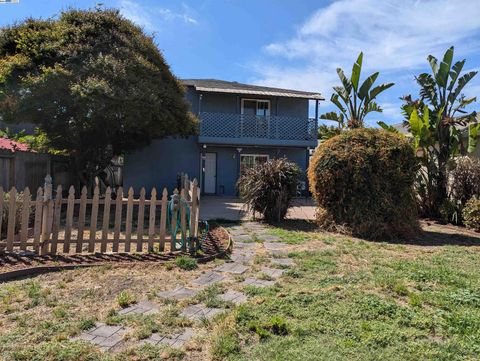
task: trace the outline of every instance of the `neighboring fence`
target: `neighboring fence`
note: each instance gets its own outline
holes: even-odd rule
[[[44,187],[38,189],[34,200],[27,186],[21,194],[13,187],[7,195],[0,186],[0,252],[33,252],[41,255],[62,253],[67,254],[119,252],[168,252],[187,249],[198,236],[199,204],[200,193],[196,180],[190,181],[186,175],[182,175],[180,192],[176,189],[170,197],[166,188],[160,196],[154,187],[147,199],[145,187],[141,189],[138,198],[134,198],[134,192],[131,187],[125,194],[121,186],[112,198],[112,191],[109,187],[101,198],[97,186],[91,198],[87,197],[87,188],[82,189],[80,198],[75,198],[75,188],[70,186],[67,199],[62,197],[62,187],[58,186],[53,197],[51,179],[48,175]]]
[[[0,185],[5,190],[15,187],[18,189],[28,187],[33,190],[43,185],[45,174],[50,173],[54,180],[55,184],[61,184],[67,186],[73,183],[73,176],[70,170],[69,158],[64,156],[41,153],[21,151],[17,150],[14,152],[0,149]]]

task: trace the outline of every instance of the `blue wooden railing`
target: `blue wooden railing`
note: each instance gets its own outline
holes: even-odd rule
[[[239,144],[260,144],[293,145],[306,146],[316,145],[317,137],[317,121],[313,118],[307,118],[287,116],[263,116],[247,115],[227,113],[217,113],[203,112],[199,114],[200,120],[200,135],[199,140],[209,142]]]

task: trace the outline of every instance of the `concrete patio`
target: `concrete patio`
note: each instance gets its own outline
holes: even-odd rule
[[[200,201],[200,217],[202,220],[217,219],[222,219],[234,221],[245,220],[250,220],[253,218],[252,214],[245,211],[244,204],[239,198],[235,198],[212,196],[203,196]],[[311,198],[296,198],[293,203],[293,207],[289,211],[287,218],[290,219],[294,219],[313,220],[315,216],[315,204]]]

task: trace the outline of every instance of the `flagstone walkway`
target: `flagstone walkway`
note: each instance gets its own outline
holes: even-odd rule
[[[294,266],[294,260],[287,257],[287,244],[279,242],[281,238],[271,234],[268,228],[262,224],[254,222],[247,222],[242,224],[228,228],[234,245],[230,260],[212,269],[201,274],[187,285],[178,286],[166,291],[158,292],[156,296],[164,301],[183,302],[189,303],[180,312],[178,317],[189,320],[192,327],[187,327],[175,333],[169,334],[154,333],[142,340],[129,340],[128,345],[142,344],[163,345],[175,348],[181,348],[196,335],[195,328],[203,327],[202,322],[211,320],[217,315],[228,311],[232,308],[248,301],[248,297],[243,291],[244,287],[272,287],[283,274],[286,268]],[[130,329],[122,326],[110,326],[103,323],[97,323],[93,328],[78,335],[73,339],[93,343],[106,352],[114,352],[122,348],[127,342],[123,337]],[[129,315],[134,314],[145,315],[154,314],[161,311],[162,306],[145,300],[119,311],[118,315]],[[217,295],[221,307],[209,307],[197,300],[202,291],[216,284],[222,285],[223,293]],[[253,263],[255,255],[269,256],[266,262],[260,268]]]

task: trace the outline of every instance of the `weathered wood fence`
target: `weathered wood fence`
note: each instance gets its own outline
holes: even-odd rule
[[[34,200],[27,186],[21,194],[13,187],[7,194],[0,186],[0,252],[31,252],[41,255],[62,253],[63,254],[137,252],[168,252],[180,250],[186,251],[187,245],[185,240],[198,237],[199,204],[200,194],[196,180],[190,181],[186,175],[182,175],[180,192],[176,188],[171,196],[165,188],[160,196],[154,187],[147,198],[145,187],[141,189],[138,198],[134,198],[134,190],[131,188],[125,193],[121,186],[114,192],[108,187],[104,196],[100,197],[98,185],[94,191],[92,197],[88,197],[86,188],[82,188],[80,198],[75,198],[75,190],[73,186],[69,187],[67,199],[62,197],[62,187],[58,186],[54,195],[52,188],[51,179],[48,175],[45,180],[45,186],[38,189]]]

